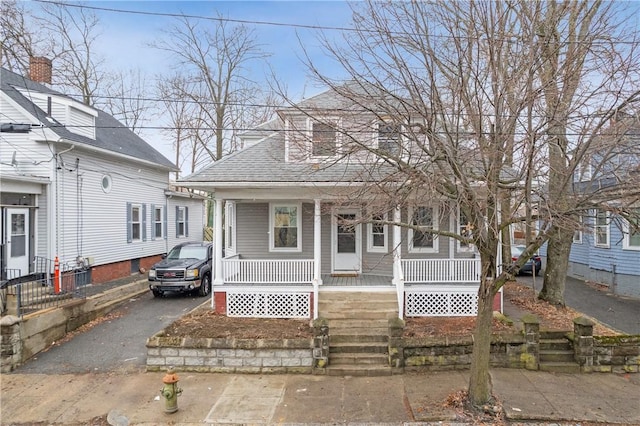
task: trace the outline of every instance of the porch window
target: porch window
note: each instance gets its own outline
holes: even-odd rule
[[[409,228],[409,252],[438,252],[438,247],[436,235],[432,231],[437,230],[437,210],[433,207],[421,206],[414,209],[410,212],[411,220],[411,224],[418,229]]]
[[[127,242],[129,243],[141,241],[146,241],[147,236],[146,233],[146,204],[139,204],[127,203]]]
[[[189,237],[188,226],[188,207],[182,206],[176,206],[176,238],[185,237]]]
[[[458,231],[461,236],[465,238],[471,238],[473,235],[474,227],[468,219],[462,210],[458,209]],[[458,240],[458,251],[473,251],[473,245],[467,242],[462,241]]]
[[[401,126],[397,124],[381,121],[383,122],[378,123],[378,131],[377,138],[378,150],[383,154],[390,156],[399,156],[401,152]]]
[[[164,208],[161,206],[151,205],[151,210],[153,215],[152,222],[152,233],[151,237],[153,240],[158,239],[163,239],[166,235],[166,216]]]
[[[375,252],[388,253],[388,236],[387,238],[388,230],[388,225],[379,222],[383,221],[387,221],[388,214],[383,214],[373,215],[372,222],[367,224],[367,230],[368,252]]]
[[[334,156],[338,153],[337,140],[337,133],[335,128],[331,124],[316,122],[312,122],[312,154],[314,157],[325,156]]]
[[[231,202],[226,202],[225,223],[225,248],[228,253],[232,253],[234,248],[234,239],[235,219],[235,203]]]
[[[601,247],[608,248],[610,241],[609,215],[607,211],[601,210],[596,210],[595,227],[595,247]]]
[[[270,249],[276,251],[301,251],[300,213],[301,209],[301,205],[277,204],[272,204],[270,208],[270,226],[271,232],[270,245]]]
[[[623,244],[623,249],[630,250],[640,250],[640,208],[632,209],[632,215],[625,224]]]

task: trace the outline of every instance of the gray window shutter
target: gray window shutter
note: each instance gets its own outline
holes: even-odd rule
[[[167,207],[163,209],[163,237],[166,241],[167,237],[167,211],[168,207]]]
[[[155,209],[155,204],[151,204],[151,240],[155,240],[156,238],[156,228],[155,213],[156,207]]]
[[[142,230],[142,240],[145,241],[147,240],[147,214],[146,210],[147,205],[146,204],[142,204],[142,218],[141,222]]]
[[[132,241],[132,230],[131,209],[131,203],[127,201],[126,206],[126,213],[127,233],[127,243],[131,243]]]
[[[185,222],[185,236],[188,237],[189,235],[189,222],[188,207],[185,207],[184,210],[185,218],[184,216]]]

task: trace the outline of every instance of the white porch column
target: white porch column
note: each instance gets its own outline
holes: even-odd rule
[[[401,233],[401,227],[398,225],[393,225],[393,278],[395,282],[401,278],[399,274],[401,270],[401,244],[402,240]],[[393,220],[396,224],[401,222],[401,210],[400,206],[395,206],[393,214]]]
[[[224,200],[216,198],[215,202],[214,235],[215,239],[214,250],[214,254],[215,276],[213,281],[213,285],[223,285],[223,269],[222,265],[223,251],[223,208]]]
[[[319,294],[318,287],[322,285],[321,270],[321,199],[315,199],[314,202],[314,272],[313,285],[314,289],[313,308],[313,318],[318,319],[318,302]]]
[[[321,272],[321,200],[316,199],[314,209],[314,279],[320,284],[322,283]]]

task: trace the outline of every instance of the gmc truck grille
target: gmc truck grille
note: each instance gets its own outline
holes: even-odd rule
[[[156,275],[157,279],[184,279],[185,275],[185,271],[184,269],[181,269],[177,270],[156,270]]]

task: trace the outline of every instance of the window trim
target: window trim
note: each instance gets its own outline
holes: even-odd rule
[[[375,148],[380,151],[380,126],[384,124],[392,126],[397,126],[398,130],[398,144],[399,152],[395,153],[390,152],[387,150],[385,150],[386,155],[390,157],[402,158],[404,152],[405,140],[403,136],[403,129],[404,125],[396,123],[390,120],[382,118],[376,122],[374,126],[375,138]]]
[[[408,230],[408,249],[409,253],[439,253],[439,239],[437,234],[433,234],[433,247],[429,247],[425,248],[421,247],[417,248],[413,246],[414,229],[410,228]],[[430,205],[422,205],[416,207],[424,207],[432,209],[433,221],[433,227],[421,227],[426,229],[430,229],[433,231],[438,231],[439,227],[439,210],[436,206]],[[414,207],[410,207],[408,214],[409,222],[413,225]]]
[[[342,149],[342,138],[339,130],[341,122],[341,119],[337,117],[324,117],[320,119],[316,119],[309,117],[306,124],[307,132],[307,140],[308,160],[315,161],[313,160],[334,159],[340,156]],[[314,155],[313,126],[315,123],[334,126],[335,132],[335,153],[332,155]]]
[[[573,244],[583,244],[583,232],[582,228],[584,225],[584,218],[581,214],[578,219],[579,227],[579,229],[574,230],[572,241]]]
[[[383,214],[379,215],[373,215],[372,222],[367,223],[367,251],[373,253],[388,253],[388,246],[389,234],[388,230],[389,226],[386,224],[381,225],[383,228],[382,233],[384,242],[383,246],[374,246],[374,234],[373,232],[375,217],[383,216],[377,220],[388,221],[388,213],[384,212]]]
[[[302,252],[302,202],[297,203],[285,202],[280,203],[278,202],[269,202],[269,228],[268,232],[269,238],[269,252]],[[285,247],[275,247],[274,240],[275,236],[273,233],[275,222],[275,207],[294,207],[298,210],[296,215],[297,221],[296,227],[297,231],[297,239],[295,248]]]
[[[599,209],[595,211],[594,220],[594,246],[600,248],[610,248],[610,222],[609,211]],[[598,242],[598,234],[600,228],[605,229],[606,233],[606,243],[604,244]],[[606,224],[602,225],[598,225],[598,217],[600,213],[604,213],[605,217]]]
[[[640,244],[636,245],[631,245],[630,242],[631,235],[630,234],[630,229],[631,227],[629,222],[626,218],[623,222],[623,250],[636,251],[640,251]],[[637,208],[638,212],[640,215],[640,208]],[[638,221],[640,225],[640,220],[638,220]],[[637,233],[640,234],[640,231]]]

